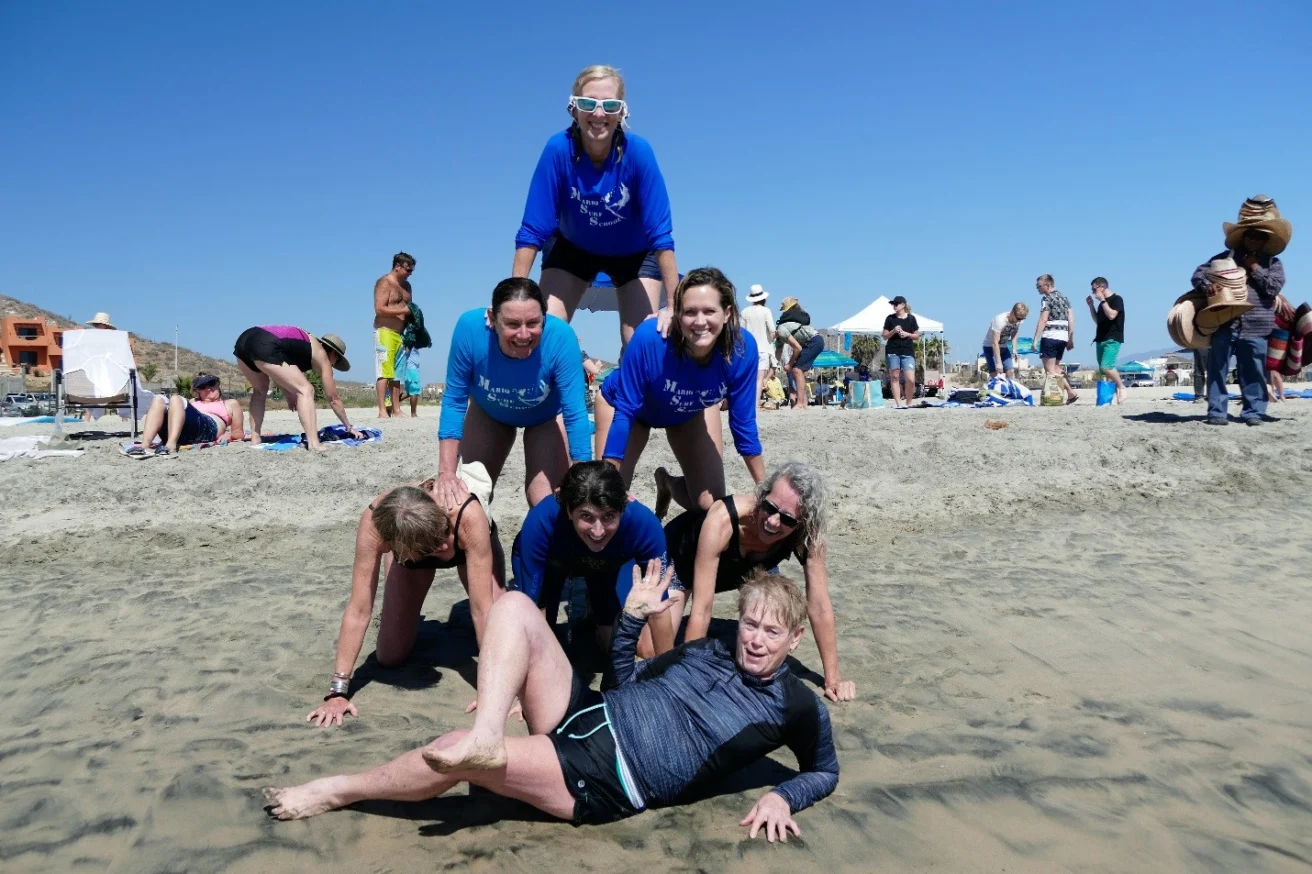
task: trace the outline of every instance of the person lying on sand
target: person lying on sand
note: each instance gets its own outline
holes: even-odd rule
[[[341,624],[328,697],[306,717],[320,727],[342,724],[347,714],[358,717],[358,709],[348,696],[351,675],[371,620],[381,564],[386,563],[384,603],[376,646],[376,659],[384,668],[399,665],[411,654],[417,635],[422,606],[437,570],[455,568],[470,600],[470,610],[477,640],[482,644],[488,614],[494,601],[504,592],[504,559],[495,525],[485,510],[492,486],[482,465],[467,465],[459,472],[470,493],[456,505],[443,506],[436,500],[434,480],[400,486],[376,498],[363,512],[358,525],[350,596]]]
[[[613,624],[627,596],[634,564],[662,558],[667,548],[661,523],[652,511],[639,502],[630,500],[620,471],[604,461],[577,462],[569,469],[555,493],[547,496],[529,511],[513,543],[511,563],[515,588],[532,598],[554,626],[566,578],[580,576],[586,583],[600,648],[609,650]],[[673,647],[674,637],[669,621],[659,617],[651,623],[661,652]],[[652,655],[650,639],[644,633],[645,646],[639,652]]]
[[[168,456],[177,454],[179,446],[243,439],[243,411],[238,401],[231,399],[223,399],[219,377],[207,374],[198,374],[192,385],[193,400],[189,401],[180,394],[170,396],[156,395],[146,413],[141,441],[124,452],[130,457],[142,458],[151,454]],[[150,446],[167,424],[167,429],[164,443],[153,451]]]
[[[671,578],[653,561],[642,575],[634,568],[634,581],[617,626],[611,653],[618,685],[602,692],[590,691],[573,672],[565,653],[534,603],[521,593],[509,592],[493,606],[478,670],[478,703],[472,731],[450,731],[427,745],[366,773],[322,778],[297,787],[264,789],[268,814],[283,820],[304,818],[367,800],[417,801],[436,797],[464,781],[528,803],[550,815],[582,825],[625,819],[650,807],[668,806],[787,745],[797,758],[799,773],[762,795],[741,822],[753,839],[763,828],[769,841],[801,833],[792,816],[834,792],[840,772],[826,707],[791,672],[785,661],[801,640],[806,604],[797,584],[780,575],[763,575],[743,585],[739,597],[739,627],[733,654],[718,640],[704,639],[685,644],[662,656],[634,665],[635,644],[648,617],[669,609],[661,597]],[[511,704],[518,693],[531,735],[507,738],[503,732]]]
[[[692,603],[684,640],[702,639],[709,629],[715,593],[736,589],[757,571],[774,568],[789,557],[795,557],[804,568],[809,618],[823,664],[825,697],[836,702],[855,698],[855,682],[842,680],[838,662],[834,615],[828,587],[825,538],[827,496],[824,480],[816,469],[802,462],[785,462],[759,485],[754,495],[730,495],[717,501],[710,509],[685,512],[666,525],[667,561],[676,571],[669,593],[677,608],[672,614],[676,628],[682,616],[682,604],[689,584],[692,588]]]

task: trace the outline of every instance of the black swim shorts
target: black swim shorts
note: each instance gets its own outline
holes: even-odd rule
[[[639,813],[645,806],[618,748],[602,693],[590,689],[576,674],[573,681],[570,705],[562,722],[549,736],[556,752],[566,785],[575,800],[573,824],[607,824]]]
[[[637,278],[661,279],[661,275],[655,253],[651,251],[619,256],[606,256],[590,253],[576,246],[557,233],[543,245],[542,269],[560,269],[591,284],[599,272],[606,272],[617,289]]]
[[[309,341],[278,337],[260,327],[252,327],[241,333],[234,346],[234,356],[252,370],[259,370],[255,362],[260,361],[273,365],[289,364],[303,371],[308,371],[311,367],[311,346]]]

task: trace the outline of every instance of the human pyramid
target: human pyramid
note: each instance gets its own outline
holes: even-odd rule
[[[468,781],[575,823],[607,822],[677,802],[785,745],[797,756],[798,774],[761,796],[740,824],[772,841],[801,833],[792,816],[835,790],[839,770],[826,707],[786,664],[809,620],[823,664],[823,696],[834,703],[854,699],[855,686],[841,676],[826,568],[826,485],[817,470],[798,461],[767,469],[757,430],[758,368],[765,352],[741,326],[736,288],[719,269],[700,266],[679,278],[666,187],[649,143],[629,130],[623,77],[612,67],[592,66],[579,73],[569,99],[570,126],[549,139],[533,175],[510,277],[496,284],[489,306],[462,314],[452,336],[439,429],[438,475],[382,493],[361,513],[349,596],[326,698],[306,719],[324,728],[361,715],[350,682],[374,610],[380,569],[386,581],[375,657],[384,668],[402,664],[414,648],[423,602],[438,568],[455,568],[468,595],[480,653],[473,727],[451,732],[372,771],[265,790],[269,812],[280,820],[307,817],[368,799],[423,800]],[[305,369],[346,369],[340,338],[269,325],[242,335],[237,354],[258,396],[273,378],[291,398],[301,396]],[[618,293],[623,355],[595,398],[596,438],[590,439],[582,354],[569,320],[599,271],[611,276]],[[599,692],[578,677],[554,631],[565,581],[584,579],[599,646],[610,654]],[[490,500],[517,435],[523,434],[527,514],[512,546],[510,586]],[[655,470],[656,508],[645,507],[628,492],[652,429],[663,429],[681,471]],[[720,410],[726,404],[734,443],[756,485],[753,494],[726,494]],[[716,592],[738,590],[738,633],[733,650],[707,636]],[[791,556],[804,567],[805,589],[776,571]],[[529,737],[504,736],[512,707],[521,709]],[[541,285],[528,278],[539,250],[543,255]],[[662,528],[671,502],[684,511]]]

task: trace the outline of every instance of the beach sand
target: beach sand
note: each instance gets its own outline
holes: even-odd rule
[[[400,671],[361,666],[360,716],[341,729],[313,729],[304,716],[322,698],[349,581],[355,521],[367,501],[385,488],[430,474],[437,466],[436,409],[382,425],[383,443],[316,456],[224,447],[138,463],[118,455],[115,440],[88,441],[85,456],[0,464],[0,691],[6,727],[0,740],[0,869],[18,872],[520,871],[1159,872],[1307,871],[1312,865],[1312,473],[1312,400],[1272,407],[1283,420],[1257,429],[1203,427],[1200,409],[1143,389],[1119,410],[1082,404],[1060,409],[763,412],[765,460],[810,459],[829,475],[834,496],[829,564],[844,675],[858,684],[858,701],[830,707],[842,772],[836,794],[797,816],[803,838],[778,847],[747,839],[738,823],[758,795],[795,764],[786,749],[709,799],[602,827],[575,828],[465,787],[425,804],[382,804],[286,824],[266,818],[259,789],[372,766],[468,721],[475,653],[466,602],[453,572],[438,572],[415,658]],[[518,445],[493,503],[507,550],[524,512]],[[673,459],[659,437],[645,454],[634,492],[651,501],[650,470]],[[796,656],[803,674],[820,668],[809,631]],[[745,491],[748,475],[730,450],[729,483]],[[273,411],[266,426],[292,429],[293,414]],[[715,615],[732,617],[733,598],[721,596]]]

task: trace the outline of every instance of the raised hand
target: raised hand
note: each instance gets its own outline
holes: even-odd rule
[[[674,602],[670,600],[661,601],[661,597],[665,592],[673,579],[674,569],[672,564],[662,575],[660,559],[653,559],[647,563],[645,573],[636,563],[633,572],[633,583],[623,608],[625,613],[639,619],[645,619],[649,616],[664,613]]]

